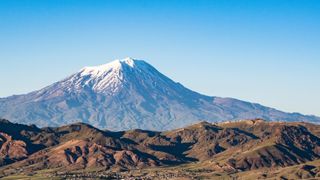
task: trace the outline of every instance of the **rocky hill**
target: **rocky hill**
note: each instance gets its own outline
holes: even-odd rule
[[[250,172],[258,172],[259,176],[263,177],[262,171],[283,168],[291,168],[299,169],[301,164],[302,171],[311,173],[315,178],[318,173],[315,165],[308,169],[308,164],[320,161],[320,140],[319,136],[320,126],[307,123],[268,122],[260,119],[223,123],[214,123],[203,122],[183,128],[163,132],[142,130],[138,129],[126,131],[104,131],[83,123],[77,123],[56,128],[39,128],[33,125],[29,126],[12,123],[6,120],[0,120],[0,176],[6,176],[16,174],[35,175],[47,172],[52,176],[60,177],[61,173],[66,176],[72,172],[92,172],[91,176],[99,175],[112,176],[117,175],[125,177],[132,172],[149,170],[144,175],[146,176],[155,169],[160,174],[167,170],[176,172],[175,176],[183,175],[179,169],[189,169],[184,176],[196,176],[203,173],[209,176],[223,175],[233,177],[243,174],[249,177]],[[141,174],[136,177],[143,177]]]

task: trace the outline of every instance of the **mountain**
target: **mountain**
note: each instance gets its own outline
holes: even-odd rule
[[[31,176],[58,177],[66,180],[66,176],[97,179],[98,178],[131,179],[167,179],[199,176],[206,180],[205,176],[218,178],[224,176],[231,178],[256,174],[255,179],[262,179],[275,173],[277,169],[286,169],[281,174],[296,179],[307,177],[313,178],[320,177],[320,170],[316,165],[320,166],[320,140],[319,135],[320,125],[299,122],[288,123],[284,122],[270,122],[257,119],[255,120],[243,120],[235,122],[215,123],[202,122],[178,129],[163,132],[143,130],[138,129],[125,131],[104,131],[83,123],[76,123],[60,127],[51,127],[39,128],[33,125],[29,126],[19,124],[15,124],[5,120],[0,120],[0,177],[21,174]]]
[[[305,121],[319,123],[320,118],[315,116],[307,116],[297,113],[287,113],[271,108],[256,104],[229,98],[212,97],[203,95],[188,89],[165,76],[145,61],[127,58],[122,60],[117,60],[104,65],[92,67],[87,67],[61,81],[55,83],[40,90],[23,95],[17,95],[0,99],[0,117],[13,120],[11,121],[27,124],[35,124],[42,127],[47,126],[58,126],[76,122],[84,122],[100,128],[114,130],[124,130],[136,128],[154,130],[167,130],[182,127],[189,124],[203,120],[210,122],[218,122],[228,120],[232,120],[261,118],[273,121]]]

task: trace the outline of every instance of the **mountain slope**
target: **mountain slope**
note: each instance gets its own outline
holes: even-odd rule
[[[46,127],[41,129],[34,126],[29,126],[11,123],[7,121],[0,120],[0,177],[15,174],[25,174],[47,172],[52,174],[44,176],[49,177],[74,172],[80,175],[82,171],[86,176],[92,169],[98,178],[102,173],[119,172],[125,171],[129,177],[134,170],[143,171],[155,168],[160,174],[166,173],[168,168],[180,168],[184,172],[190,172],[192,177],[197,173],[217,173],[231,175],[235,175],[239,173],[255,171],[266,172],[279,168],[305,164],[309,164],[313,161],[320,161],[320,139],[316,132],[320,131],[320,126],[302,123],[269,122],[262,120],[245,120],[237,122],[212,124],[207,122],[203,122],[182,128],[164,132],[140,130],[139,129],[117,132],[100,130],[84,123],[77,123],[55,128]],[[185,170],[191,167],[198,170],[190,171]]]
[[[128,58],[121,60],[117,60],[104,65],[93,67],[85,67],[78,72],[63,80],[37,91],[24,95],[13,96],[6,98],[0,99],[0,117],[13,120],[15,122],[28,124],[32,123],[41,126],[57,126],[77,122],[85,122],[100,128],[107,128],[113,130],[123,130],[137,128],[155,130],[165,130],[182,127],[189,124],[202,120],[213,122],[217,122],[227,120],[262,118],[268,120],[299,121],[320,122],[320,118],[313,116],[306,116],[296,113],[286,113],[257,104],[242,101],[230,98],[211,97],[199,94],[186,88],[180,84],[175,82],[162,74],[149,64],[144,61]]]

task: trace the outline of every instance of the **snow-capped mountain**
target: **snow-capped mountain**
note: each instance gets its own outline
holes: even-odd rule
[[[93,67],[85,67],[78,72],[63,80],[55,83],[38,91],[35,91],[25,95],[12,96],[7,98],[0,99],[0,117],[21,123],[34,124],[41,126],[55,126],[67,124],[75,122],[83,122],[88,123],[100,128],[105,128],[113,130],[121,130],[138,128],[142,129],[161,130],[166,130],[180,127],[203,120],[214,122],[230,120],[261,118],[268,120],[279,121],[299,121],[320,122],[320,118],[315,116],[307,116],[296,113],[286,113],[257,104],[242,101],[230,98],[211,97],[203,95],[188,89],[182,85],[175,82],[159,72],[149,64],[144,61],[127,58],[122,60],[116,60],[110,63]]]

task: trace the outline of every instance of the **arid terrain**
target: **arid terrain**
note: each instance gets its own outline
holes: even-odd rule
[[[83,178],[90,179],[203,179],[315,179],[320,178],[320,125],[306,123],[270,122],[259,119],[214,124],[203,122],[179,129],[163,132],[140,130],[135,130],[115,132],[97,129],[87,124],[79,123],[56,128],[42,128],[12,123],[6,120],[0,120],[0,176],[4,179],[79,179]]]

